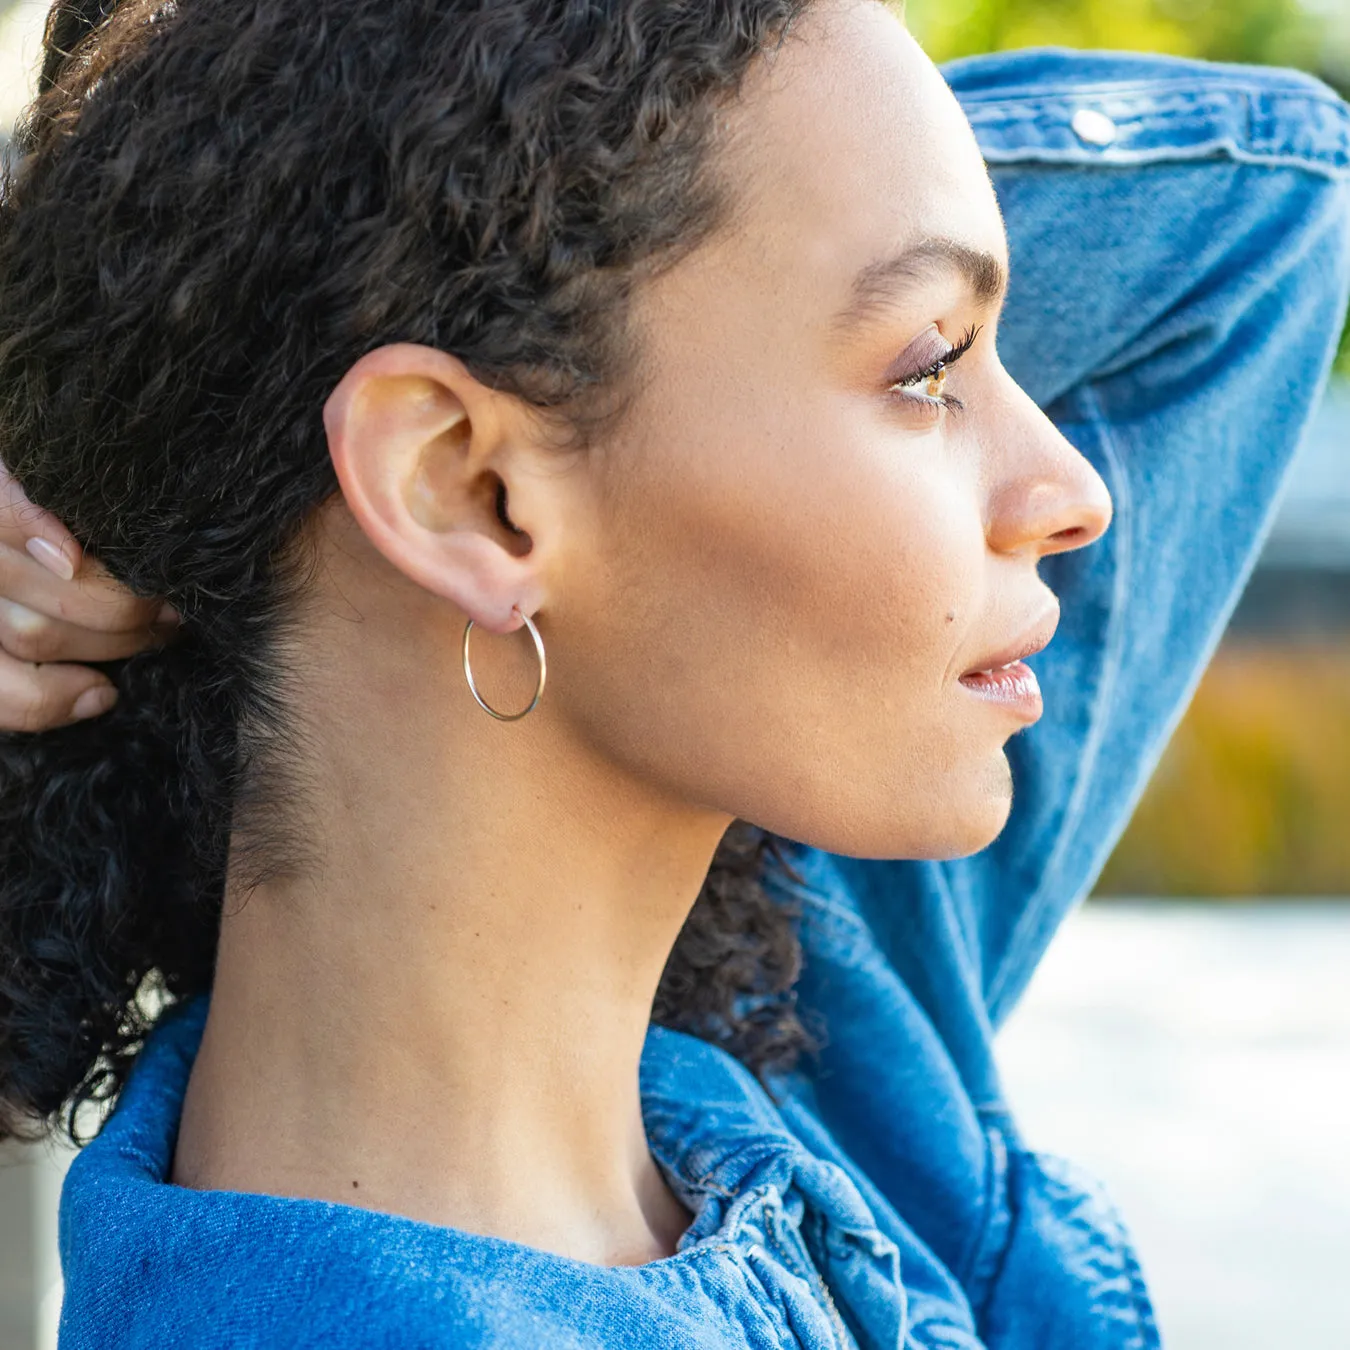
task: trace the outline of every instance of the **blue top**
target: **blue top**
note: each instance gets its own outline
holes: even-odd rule
[[[1325,377],[1350,285],[1350,110],[1323,85],[1294,73],[1111,54],[1035,51],[963,61],[946,69],[990,161],[1008,224],[1014,277],[1000,338],[1006,365],[1103,474],[1117,505],[1114,527],[1092,548],[1046,559],[1044,575],[1063,603],[1063,622],[1050,652],[1037,661],[1047,715],[1009,744],[1017,792],[1009,827],[987,851],[956,862],[860,861],[791,846],[804,886],[775,872],[769,886],[803,905],[801,1005],[824,1016],[830,1040],[819,1062],[774,1081],[778,1103],[726,1052],[686,1034],[652,1026],[641,1059],[642,1106],[652,1154],[695,1219],[672,1257],[635,1267],[597,1267],[504,1240],[332,1202],[176,1187],[167,1181],[184,1090],[204,1020],[206,999],[169,1011],[151,1035],[108,1125],[71,1165],[61,1200],[62,1350],[132,1347],[624,1347],[636,1350],[802,1346],[810,1350],[1147,1350],[1160,1344],[1127,1232],[1099,1186],[1065,1162],[1028,1149],[1004,1104],[991,1044],[1060,921],[1098,875],[1249,573],[1286,468]]]

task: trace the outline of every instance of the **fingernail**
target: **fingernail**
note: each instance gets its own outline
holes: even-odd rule
[[[32,633],[40,631],[48,621],[40,614],[14,601],[0,600],[0,607],[4,610],[10,627],[20,633]]]
[[[69,558],[58,548],[49,541],[40,537],[34,537],[27,540],[25,547],[34,559],[63,580],[73,580],[75,573],[75,567]]]
[[[101,685],[86,690],[77,699],[72,708],[72,715],[79,721],[104,714],[114,706],[118,697],[116,689],[108,685]]]
[[[165,602],[159,610],[155,621],[156,625],[175,625],[179,623],[180,619],[179,613],[172,604]]]

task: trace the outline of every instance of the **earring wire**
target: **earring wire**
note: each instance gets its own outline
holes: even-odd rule
[[[470,664],[469,649],[470,633],[474,625],[474,619],[469,619],[464,630],[462,645],[462,663],[470,691],[480,707],[498,720],[510,722],[523,718],[536,707],[544,689],[546,677],[546,662],[544,646],[539,631],[531,619],[520,610],[518,606],[512,605],[513,612],[519,613],[532,638],[539,660],[539,671],[536,689],[533,698],[527,707],[518,713],[504,714],[491,707],[481,696],[476,686]]]

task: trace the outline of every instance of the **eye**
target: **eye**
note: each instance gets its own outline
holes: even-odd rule
[[[981,329],[976,326],[968,330],[958,343],[950,347],[939,357],[923,368],[906,375],[888,386],[887,392],[899,394],[907,403],[930,409],[934,418],[943,408],[958,411],[964,408],[963,402],[955,396],[944,392],[949,370],[973,345]]]

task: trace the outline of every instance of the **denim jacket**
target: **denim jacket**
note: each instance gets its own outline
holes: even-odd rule
[[[62,1350],[176,1346],[716,1350],[1145,1350],[1160,1343],[1139,1267],[1120,1217],[1094,1180],[1023,1142],[1000,1087],[992,1042],[1060,922],[1098,875],[1207,659],[1253,562],[1291,457],[1325,377],[1350,286],[1350,109],[1316,80],[1288,72],[1136,56],[1044,50],[959,61],[946,69],[990,163],[1010,234],[1013,281],[1000,336],[1005,364],[1104,476],[1117,506],[1113,528],[1091,548],[1046,559],[1043,573],[1064,607],[1058,638],[1037,664],[1046,716],[1009,744],[1017,793],[1009,826],[988,850],[955,862],[857,860],[789,845],[803,883],[773,873],[771,891],[802,906],[800,1004],[824,1017],[829,1039],[821,1058],[765,1089],[729,1054],[688,1034],[651,1026],[641,1059],[640,1098],[653,1157],[695,1218],[672,1257],[633,1267],[598,1267],[500,1239],[331,1202],[175,1187],[167,1182],[183,1093],[204,1020],[206,997],[168,1011],[149,1038],[110,1121],[71,1165],[61,1200]]]

